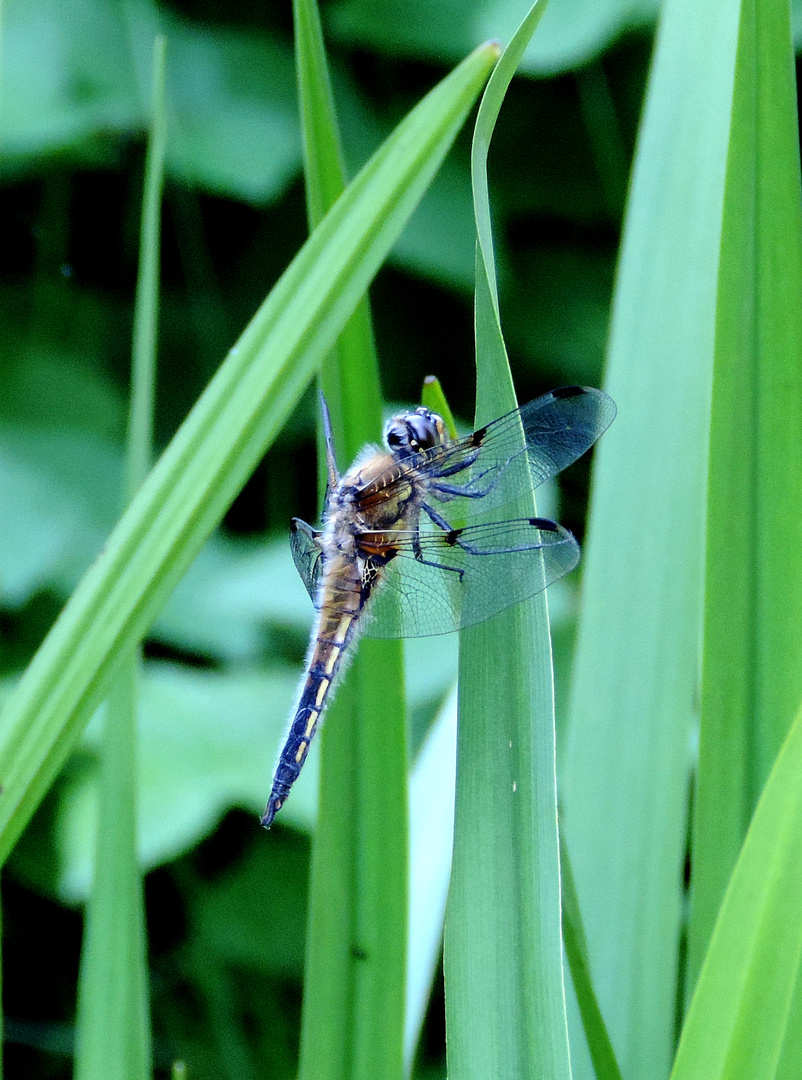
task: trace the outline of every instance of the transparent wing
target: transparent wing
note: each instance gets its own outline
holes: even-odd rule
[[[388,535],[387,549],[397,553],[381,570],[366,618],[365,633],[372,637],[412,637],[442,634],[479,623],[506,608],[532,596],[572,569],[579,561],[579,547],[571,533],[556,524],[537,517],[472,526],[461,529],[420,533],[395,531]],[[374,536],[370,546],[378,547]]]
[[[320,533],[300,518],[292,518],[290,528],[290,543],[293,562],[313,602],[317,605],[318,590],[322,569],[322,553],[318,540]]]
[[[510,505],[575,461],[588,450],[614,419],[617,407],[608,395],[594,388],[568,387],[546,394],[497,419],[463,439],[405,458],[410,467],[426,478],[430,500],[453,504],[450,516],[456,520],[466,520],[503,505]],[[402,477],[386,486],[386,496],[391,499],[394,487],[404,484]]]

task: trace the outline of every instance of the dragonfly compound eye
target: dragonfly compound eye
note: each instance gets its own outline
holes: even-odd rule
[[[429,410],[421,407],[412,412],[406,413],[391,419],[386,431],[386,443],[392,451],[416,452],[432,448],[443,441],[444,424],[440,417]]]

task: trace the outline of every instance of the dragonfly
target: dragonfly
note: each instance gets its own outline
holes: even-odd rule
[[[555,522],[532,515],[534,489],[582,456],[608,427],[617,413],[613,400],[599,389],[571,386],[549,392],[463,437],[450,438],[443,417],[422,406],[395,416],[385,425],[384,448],[367,446],[344,476],[338,472],[328,409],[321,394],[327,461],[327,492],[321,530],[294,517],[290,532],[293,561],[317,610],[303,680],[261,823],[269,828],[300,773],[339,674],[360,633],[376,637],[412,637],[442,634],[472,626],[537,593],[575,567],[579,559],[579,545],[571,533]]]

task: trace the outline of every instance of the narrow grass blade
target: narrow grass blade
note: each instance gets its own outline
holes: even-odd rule
[[[135,786],[137,677],[133,662],[129,660],[117,674],[107,702],[105,734],[100,773],[100,804],[105,810],[98,833],[95,879],[88,906],[79,987],[77,1023],[76,1076],[79,1080],[98,1080],[112,1075],[123,1080],[142,1080],[150,1074],[149,990],[147,977],[143,898],[135,846]]]
[[[760,0],[742,4],[729,157],[719,289],[708,494],[702,716],[694,827],[688,987],[693,989],[724,892],[757,799],[802,695],[802,459],[799,450],[802,440],[802,204],[792,42],[786,2]]]
[[[419,104],[361,171],[281,277],[158,462],[44,642],[6,706],[0,746],[0,860],[4,860],[102,696],[115,665],[142,635],[273,437],[339,333],[439,165],[496,59],[495,46],[481,46]]]
[[[157,339],[158,334],[161,209],[167,136],[165,93],[165,69],[166,43],[164,37],[157,36],[154,46],[152,125],[146,160],[139,261],[133,334],[131,399],[126,450],[126,501],[130,501],[146,477],[152,462]]]
[[[575,662],[562,787],[565,828],[587,940],[593,982],[623,1076],[659,1080],[668,1073],[673,1052],[691,732],[696,702],[701,636],[704,508],[719,257],[738,26],[738,5],[726,0],[668,0],[663,10],[639,138],[617,280],[605,387],[619,406],[617,420],[597,450],[588,539],[585,544],[582,607]],[[589,1060],[576,1054],[573,1061],[579,1078],[593,1075]],[[584,1042],[578,1023],[571,1037]]]
[[[766,784],[722,904],[683,1030],[670,1080],[771,1080],[776,1077],[802,956],[802,710],[796,718]],[[799,1061],[786,1075],[799,1075]]]
[[[562,921],[565,950],[596,1080],[621,1080],[621,1075],[591,981],[587,946],[568,851],[561,837],[560,848],[562,895]]]
[[[445,423],[449,437],[455,440],[458,436],[457,427],[451,410],[440,383],[436,376],[427,376],[424,382],[421,403],[441,416]]]
[[[138,691],[138,655],[126,657],[107,700],[100,770],[100,808],[94,882],[87,906],[77,1010],[76,1077],[80,1080],[99,1080],[112,1075],[123,1080],[144,1080],[151,1072],[149,998],[142,885],[137,856],[136,829],[136,726]],[[127,496],[130,500],[148,472],[152,451],[153,410],[158,312],[159,246],[166,135],[165,88],[165,40],[159,36],[155,41],[153,59],[153,119],[146,163],[133,350],[131,399],[126,460]]]
[[[300,1074],[315,1080],[403,1075],[403,1051],[407,887],[406,742],[402,648],[400,642],[363,642],[327,719],[321,744],[320,811],[313,852]],[[296,50],[310,228],[315,226],[345,188],[345,174],[316,0],[295,0]],[[321,370],[321,386],[331,408],[334,434],[344,462],[350,462],[364,443],[379,436],[382,418],[378,371],[367,299],[361,301]],[[348,811],[342,814],[344,792],[349,792]],[[338,909],[337,919],[326,918],[333,905]]]
[[[544,594],[462,635],[460,646],[459,730],[454,857],[446,926],[445,957],[448,1069],[451,1080],[547,1076],[556,1080],[570,1076],[561,951],[559,865],[556,804],[554,704],[548,614]],[[531,8],[490,79],[477,119],[472,164],[478,238],[476,300],[477,366],[477,424],[514,407],[515,402],[499,318],[486,174],[487,152],[498,112],[516,67],[544,9],[542,2]]]

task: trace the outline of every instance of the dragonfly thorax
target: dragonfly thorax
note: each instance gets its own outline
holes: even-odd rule
[[[400,414],[390,420],[385,430],[385,443],[396,458],[400,458],[437,446],[445,440],[445,423],[439,415],[423,407],[419,407],[413,411]]]
[[[363,532],[414,527],[414,522],[420,510],[419,503],[426,486],[423,478],[409,463],[405,464],[394,454],[367,448],[368,452],[342,479],[339,487],[330,496],[325,533],[339,553],[355,555],[360,549],[356,537]]]

